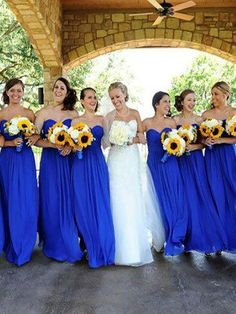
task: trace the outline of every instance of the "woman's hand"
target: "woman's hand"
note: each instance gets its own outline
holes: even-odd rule
[[[23,139],[20,137],[18,137],[14,139],[13,142],[14,146],[21,146],[23,142]]]
[[[67,145],[63,146],[59,146],[60,153],[62,156],[66,156],[70,154],[72,150],[71,146]]]
[[[143,133],[139,132],[137,134],[138,139],[140,144],[144,144],[145,146],[146,142],[146,139]]]
[[[27,138],[27,144],[28,146],[32,146],[35,145],[36,142],[40,139],[40,135],[36,134],[32,135],[31,136]]]
[[[186,146],[186,152],[190,152],[195,150],[195,148],[194,144],[189,144],[187,145]]]
[[[205,139],[204,144],[208,146],[214,145],[215,144],[215,140],[213,140],[213,139],[209,137]]]

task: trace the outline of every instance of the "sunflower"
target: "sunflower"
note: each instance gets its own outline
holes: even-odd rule
[[[220,125],[218,125],[214,127],[210,134],[210,136],[212,139],[216,139],[220,138],[224,130],[224,128]]]
[[[22,119],[17,123],[17,127],[18,127],[20,131],[25,132],[26,132],[31,129],[31,122],[27,119]]]
[[[166,140],[167,136],[166,132],[162,132],[161,137],[161,142],[163,145],[165,138]]]
[[[82,131],[86,125],[85,123],[81,122],[79,122],[79,123],[73,126],[73,128],[79,130],[77,131]]]
[[[55,135],[55,144],[57,145],[64,146],[66,143],[68,138],[67,133],[63,130],[61,131],[56,134]]]
[[[191,129],[191,125],[187,124],[182,125],[182,128],[185,129],[190,130]]]
[[[178,153],[180,149],[180,147],[181,145],[179,140],[177,139],[172,138],[172,139],[170,138],[167,145],[166,149],[169,154],[174,155]]]
[[[229,132],[231,136],[232,134],[232,136],[236,137],[236,123],[235,123],[229,128]]]
[[[208,137],[210,134],[210,129],[203,124],[201,124],[199,129],[201,134],[202,134],[203,137]]]
[[[82,148],[87,148],[85,147],[90,146],[93,140],[93,136],[91,132],[82,132],[79,134],[78,141],[78,145]]]
[[[181,133],[178,135],[180,135],[182,139],[186,142],[186,145],[190,144],[192,142],[188,134],[186,133]]]
[[[67,142],[73,149],[76,145],[75,142],[73,140],[70,136],[67,136]]]

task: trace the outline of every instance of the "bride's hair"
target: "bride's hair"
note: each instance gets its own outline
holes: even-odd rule
[[[126,101],[128,101],[129,97],[128,93],[128,89],[126,85],[121,82],[115,82],[111,84],[110,85],[108,89],[108,93],[109,92],[114,89],[118,89],[117,88],[121,90],[123,94],[125,94],[126,95],[125,100]]]

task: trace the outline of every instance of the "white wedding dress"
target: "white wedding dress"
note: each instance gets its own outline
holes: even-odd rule
[[[142,178],[140,157],[138,148],[136,144],[124,146],[115,145],[111,146],[108,157],[108,165],[110,181],[111,205],[116,243],[115,260],[115,264],[120,265],[140,266],[149,263],[153,261],[151,250],[151,245],[150,236],[148,236],[148,227],[153,235],[154,246],[157,250],[161,249],[164,243],[164,231],[157,202],[154,202],[155,194],[152,194],[152,189],[148,189]],[[137,128],[137,123],[135,119],[128,122],[134,137],[136,136]],[[145,195],[143,194],[145,185]],[[157,209],[158,214],[155,213]]]

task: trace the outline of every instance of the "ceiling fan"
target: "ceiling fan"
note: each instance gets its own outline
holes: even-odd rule
[[[158,16],[157,19],[154,21],[153,26],[160,24],[165,17],[170,16],[168,17],[173,17],[188,21],[193,20],[194,16],[176,12],[194,6],[197,4],[193,1],[188,1],[174,6],[170,3],[168,3],[164,0],[160,5],[156,0],[147,0],[148,2],[154,6],[155,10],[154,12],[140,13],[129,14],[131,15],[129,16],[145,15],[149,15],[156,14],[157,12]]]

